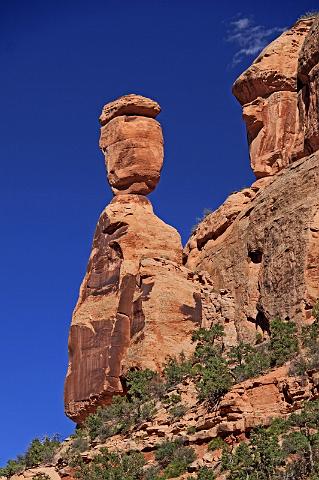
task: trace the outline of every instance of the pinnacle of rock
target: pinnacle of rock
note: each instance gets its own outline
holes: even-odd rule
[[[303,155],[304,150],[302,125],[300,119],[298,104],[297,74],[298,68],[298,59],[302,46],[315,18],[308,18],[299,21],[291,28],[286,31],[265,48],[249,68],[238,77],[233,86],[233,92],[236,97],[243,107],[243,117],[246,124],[250,153],[251,166],[257,178],[272,176]]]
[[[153,191],[159,180],[163,162],[163,139],[161,125],[153,118],[161,111],[158,103],[150,99],[137,95],[131,94],[104,105],[100,120],[101,125],[100,147],[105,156],[105,163],[107,171],[108,180],[114,194],[117,195],[130,193],[135,194],[146,195]]]

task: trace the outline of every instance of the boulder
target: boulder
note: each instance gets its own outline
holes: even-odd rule
[[[130,116],[118,116],[101,128],[100,147],[105,156],[105,161],[109,183],[115,195],[131,193],[146,195],[153,191],[159,180],[163,162],[163,138],[160,124],[153,118],[132,115]]]
[[[257,178],[273,175],[303,155],[303,132],[298,110],[298,87],[297,82],[298,58],[303,44],[313,22],[315,18],[308,18],[299,21],[265,48],[253,63],[235,82],[232,91],[243,107],[243,117],[246,124],[250,153],[251,166]]]
[[[101,125],[105,125],[116,116],[129,115],[138,115],[146,117],[154,118],[160,113],[161,109],[159,104],[155,101],[151,99],[135,94],[131,94],[122,96],[115,100],[106,104],[103,108],[102,112],[99,119]]]
[[[299,160],[277,174],[270,183],[242,203],[238,211],[231,200],[232,196],[219,209],[208,216],[200,225],[190,238],[184,249],[184,261],[187,268],[194,270],[208,272],[213,282],[215,291],[225,289],[233,300],[233,317],[239,339],[255,341],[256,333],[267,334],[269,322],[277,316],[302,324],[311,317],[311,310],[319,295],[319,255],[318,246],[319,224],[319,203],[318,192],[319,170],[319,151],[310,156]]]

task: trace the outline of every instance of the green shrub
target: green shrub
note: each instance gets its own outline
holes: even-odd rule
[[[145,469],[144,472],[143,476],[143,480],[161,480],[164,478],[160,475],[161,469],[158,465],[151,465],[151,466]]]
[[[181,395],[173,393],[173,394],[167,397],[163,400],[163,403],[168,404],[174,405],[180,402],[181,402]]]
[[[130,371],[127,375],[126,379],[129,387],[129,396],[134,399],[147,400],[151,397],[154,398],[161,398],[165,392],[165,388],[160,376],[156,373],[149,369],[139,370]]]
[[[301,412],[292,414],[288,419],[275,419],[268,428],[258,428],[250,434],[249,441],[240,443],[233,451],[227,448],[223,449],[221,468],[226,472],[226,478],[230,480],[280,480],[318,480],[319,472],[319,401],[317,400],[305,404]]]
[[[19,474],[26,468],[25,461],[23,456],[18,456],[16,460],[14,460],[10,459],[7,463],[5,467],[1,468],[0,469],[0,476],[9,477],[13,476],[15,474]]]
[[[112,404],[106,407],[100,407],[95,414],[88,415],[83,427],[85,433],[86,431],[91,441],[98,437],[99,437],[102,441],[118,433],[126,433],[131,427],[135,426],[144,421],[147,421],[151,419],[155,412],[155,405],[153,400],[147,401],[140,399],[134,398],[130,401],[127,397],[115,396],[112,401]]]
[[[78,436],[76,437],[75,437],[72,443],[71,447],[73,451],[81,453],[85,451],[89,448],[89,442],[87,438],[83,436]]]
[[[228,471],[227,479],[236,480],[243,480],[247,479],[258,480],[256,479],[264,480],[278,478],[274,476],[278,467],[282,464],[283,456],[278,441],[277,437],[271,434],[265,429],[258,429],[251,435],[250,445],[246,443],[240,443],[233,453],[224,448],[222,459],[222,469]]]
[[[173,406],[169,409],[169,414],[170,418],[172,421],[177,420],[181,418],[186,414],[187,410],[186,406],[182,404],[178,404]]]
[[[310,355],[313,354],[317,353],[318,349],[319,331],[319,320],[316,319],[311,325],[305,326],[302,329],[302,339],[303,347],[307,350]]]
[[[169,357],[166,364],[164,368],[164,373],[167,387],[169,388],[174,386],[181,382],[188,376],[192,373],[192,364],[191,360],[186,359],[185,353],[181,353],[178,358],[174,357]]]
[[[174,453],[177,449],[183,446],[183,444],[182,440],[178,439],[179,440],[171,441],[166,441],[159,445],[156,450],[155,453],[155,458],[162,467],[166,467],[170,462],[173,459]]]
[[[298,454],[306,453],[305,452],[309,451],[309,440],[302,432],[298,431],[297,431],[287,434],[284,439],[282,444],[283,452],[287,455],[299,453]]]
[[[155,458],[158,462],[161,467],[165,469],[164,472],[164,478],[174,478],[180,475],[186,471],[188,466],[196,459],[196,457],[194,449],[190,447],[184,445],[182,440],[179,439],[174,441],[166,441],[161,444],[157,449],[155,453]]]
[[[222,456],[221,465],[221,469],[228,472],[227,478],[231,480],[244,480],[254,478],[250,476],[253,474],[255,467],[254,457],[248,444],[244,443],[240,443],[236,448],[234,452],[231,452],[225,449]]]
[[[303,352],[296,357],[291,363],[289,370],[289,375],[304,375],[310,370],[319,369],[319,322],[317,319],[310,325],[304,326],[302,329],[301,339],[302,337]],[[317,309],[316,311],[318,302],[317,302],[313,310],[313,316],[319,315]]]
[[[37,438],[32,441],[25,455],[25,463],[28,468],[51,462],[56,454],[57,450],[60,445],[60,441],[58,437],[54,436],[53,438],[45,437],[41,440]]]
[[[249,378],[252,378],[261,374],[270,367],[270,356],[268,352],[264,350],[258,350],[249,344],[243,343],[245,342],[240,342],[238,346],[232,347],[229,354],[230,362],[235,362],[236,366],[231,370],[236,380],[236,382],[240,382]]]
[[[318,400],[314,401],[305,403],[304,407],[300,413],[293,413],[289,418],[289,422],[290,426],[309,429],[310,428],[315,428],[313,429],[319,428],[319,401]]]
[[[227,447],[225,442],[222,438],[218,437],[214,437],[209,443],[208,446],[208,450],[213,451],[219,449]]]
[[[215,480],[215,475],[212,469],[205,466],[204,466],[199,469],[199,470],[196,477],[196,480]]]
[[[192,435],[196,433],[196,427],[194,426],[189,426],[187,429],[187,434]]]
[[[143,468],[145,464],[145,460],[142,453],[134,452],[122,455],[110,452],[106,449],[101,449],[100,454],[93,458],[93,459],[89,464],[81,463],[78,470],[77,475],[81,480],[138,480],[142,479],[143,473]]]
[[[164,477],[169,478],[173,478],[177,477],[186,472],[189,465],[196,459],[196,455],[194,449],[188,446],[179,446],[174,452],[173,456],[164,471]]]
[[[24,455],[19,455],[16,460],[9,460],[6,466],[0,469],[0,476],[12,477],[12,475],[21,473],[25,468],[29,468],[38,466],[42,464],[50,463],[53,459],[60,445],[59,437],[56,435],[52,437],[45,437],[41,440],[37,438],[32,441]]]
[[[271,323],[270,328],[271,336],[270,340],[271,360],[271,365],[282,365],[294,355],[298,350],[298,342],[296,334],[296,327],[294,323],[290,322],[285,322],[276,317]]]
[[[283,418],[275,418],[271,423],[268,429],[269,434],[273,435],[277,437],[282,434],[286,432],[289,428],[290,426],[290,422],[288,418],[288,420]]]
[[[211,348],[208,356],[208,349],[206,349],[205,356],[205,362],[201,372],[196,381],[196,386],[200,401],[206,401],[212,405],[215,405],[221,398],[225,394],[229,391],[233,383],[233,379],[228,367],[226,360],[221,355],[219,352]]]
[[[220,340],[221,341],[224,335],[224,329],[223,325],[219,324],[213,324],[210,329],[200,328],[195,331],[192,336],[192,341],[197,341],[203,344],[209,344],[213,346],[216,340]]]
[[[230,389],[233,383],[233,379],[228,367],[228,362],[222,357],[222,350],[220,345],[215,345],[215,341],[221,341],[225,331],[221,325],[217,324],[208,329],[200,328],[193,335],[193,340],[197,342],[194,355],[194,360],[199,362],[195,379],[196,387],[198,392],[198,396],[201,401],[206,401],[213,405]]]

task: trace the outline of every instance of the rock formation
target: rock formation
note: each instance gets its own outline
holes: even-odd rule
[[[157,102],[135,95],[128,95],[106,105],[100,118],[102,124],[100,144],[102,150],[106,155],[106,164],[109,181],[115,196],[102,213],[98,222],[86,274],[81,286],[79,299],[73,315],[69,339],[69,365],[65,387],[65,405],[67,416],[80,423],[98,405],[110,403],[113,394],[123,392],[121,377],[126,370],[133,367],[161,370],[167,356],[190,352],[193,348],[190,341],[192,331],[201,321],[201,301],[198,287],[190,279],[191,275],[182,264],[182,248],[180,236],[176,230],[159,219],[153,212],[151,203],[144,195],[152,191],[158,182],[163,159],[163,144],[160,124],[153,117],[161,110]]]
[[[250,151],[251,166],[257,178],[273,175],[288,165],[295,159],[301,157],[303,150],[303,134],[297,107],[298,95],[297,75],[299,54],[306,36],[314,19],[301,20],[266,47],[248,69],[234,83],[233,92],[243,107],[243,115],[246,125]]]
[[[156,102],[137,95],[128,95],[108,104],[104,107],[100,118],[101,128],[100,147],[104,153],[109,182],[114,194],[123,194],[132,193],[146,195],[153,191],[159,181],[163,160],[163,140],[161,126],[154,118],[160,111],[160,107]]]
[[[65,389],[66,414],[78,423],[99,405],[109,403],[113,395],[125,392],[124,374],[131,368],[149,368],[160,372],[167,356],[192,352],[191,334],[196,325],[208,326],[215,322],[223,322],[226,334],[226,348],[243,339],[254,343],[257,332],[267,337],[271,320],[277,316],[295,322],[300,326],[311,319],[311,309],[319,295],[319,208],[318,185],[319,174],[317,86],[318,44],[318,19],[308,18],[298,22],[263,51],[250,68],[235,81],[233,91],[242,105],[248,133],[251,163],[257,179],[252,186],[230,196],[223,205],[202,221],[189,240],[183,253],[179,233],[154,215],[151,203],[145,196],[158,184],[163,160],[163,142],[160,124],[154,119],[161,109],[156,102],[136,95],[123,97],[106,105],[100,118],[101,126],[100,146],[106,157],[106,167],[114,198],[100,216],[94,237],[92,251],[72,321],[69,342],[70,360]]]
[[[184,250],[184,263],[191,270],[209,272],[215,289],[227,296],[227,323],[235,326],[238,338],[254,340],[257,331],[267,336],[270,321],[277,316],[302,324],[311,317],[311,309],[319,295],[319,201],[318,192],[319,170],[319,147],[317,85],[318,49],[318,19],[309,18],[300,21],[263,51],[250,68],[237,79],[233,88],[235,95],[243,105],[244,117],[247,126],[252,167],[257,177],[262,177],[250,187],[230,196],[222,206],[205,218],[191,237]],[[263,117],[259,117],[260,111],[267,112]],[[216,317],[216,313],[212,312],[211,317]]]

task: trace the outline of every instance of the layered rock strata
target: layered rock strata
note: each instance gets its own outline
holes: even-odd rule
[[[105,447],[110,451],[119,454],[135,451],[142,452],[148,467],[154,464],[156,448],[164,441],[169,441],[183,439],[196,451],[196,460],[189,466],[189,472],[184,475],[188,478],[191,472],[196,479],[196,474],[202,466],[215,469],[220,463],[222,452],[221,448],[212,449],[210,442],[220,436],[228,445],[232,447],[249,436],[249,432],[258,425],[268,426],[274,418],[285,418],[293,412],[297,411],[307,402],[319,397],[319,377],[318,373],[313,372],[303,376],[288,377],[287,366],[276,369],[258,378],[247,380],[236,385],[224,397],[215,409],[207,409],[205,404],[198,402],[195,385],[190,381],[184,381],[167,394],[164,400],[156,402],[156,412],[152,419],[129,429],[126,433],[118,434],[108,438],[103,442],[95,441],[90,446],[88,450],[80,453],[82,459],[87,464]],[[76,469],[68,465],[67,458],[67,452],[74,439],[69,438],[64,442],[50,465],[29,469],[20,474],[14,475],[11,480],[20,480],[31,479],[38,474],[45,474],[52,480],[75,480],[77,476]],[[172,419],[170,399],[180,395],[182,405],[187,406],[187,411],[183,417]]]
[[[199,288],[187,269],[182,266],[182,246],[180,236],[176,230],[162,221],[154,214],[151,202],[141,193],[148,193],[157,183],[162,163],[162,137],[160,125],[152,118],[138,115],[155,115],[159,109],[153,101],[130,95],[107,105],[103,108],[100,146],[107,154],[108,177],[115,196],[102,213],[98,221],[86,274],[81,286],[79,298],[73,315],[69,339],[69,365],[65,387],[65,406],[67,415],[78,423],[83,421],[87,415],[101,405],[109,403],[113,395],[125,392],[122,377],[129,368],[147,368],[160,371],[168,355],[177,355],[182,351],[189,353],[193,347],[190,340],[193,329],[202,322],[201,298]]]

